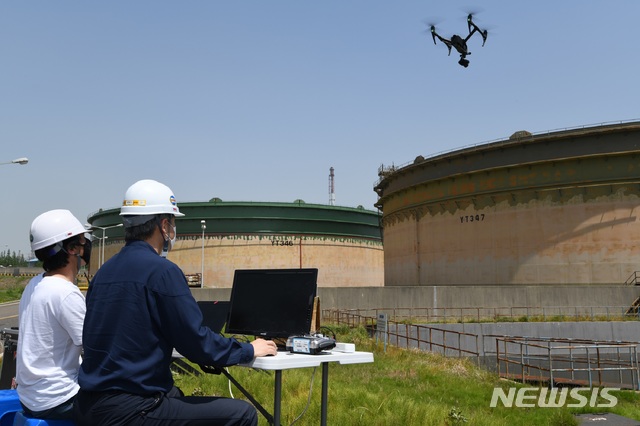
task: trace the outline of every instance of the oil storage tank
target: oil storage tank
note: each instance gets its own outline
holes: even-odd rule
[[[412,163],[398,167],[381,167],[374,189],[378,195],[377,207],[383,211],[385,286],[530,285],[542,284],[561,285],[621,284],[635,276],[640,266],[640,122],[633,121],[554,131],[536,134],[521,130],[506,139],[465,148],[426,158],[419,156]]]
[[[168,258],[180,266],[190,279],[196,277],[204,287],[231,288],[235,269],[280,268],[318,268],[318,287],[383,287],[384,272],[379,213],[359,207],[355,208],[306,203],[301,199],[291,203],[275,202],[229,202],[214,198],[207,202],[179,202],[180,211],[186,215],[176,219],[177,241]],[[91,271],[95,271],[103,261],[114,255],[124,244],[124,235],[118,208],[97,211],[89,216],[88,221],[94,228],[96,239],[94,250],[103,255],[92,255]]]

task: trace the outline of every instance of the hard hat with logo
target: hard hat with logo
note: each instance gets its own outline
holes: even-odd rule
[[[174,195],[170,188],[163,184],[154,180],[148,179],[137,181],[127,189],[120,213],[121,216],[151,216],[159,214],[171,214],[177,217],[184,216],[179,210]]]
[[[77,235],[89,232],[82,224],[69,210],[59,209],[55,209],[46,212],[36,217],[32,223],[30,230],[30,237],[31,247],[34,252],[41,249],[51,246]],[[56,249],[52,254],[58,253],[59,249]]]

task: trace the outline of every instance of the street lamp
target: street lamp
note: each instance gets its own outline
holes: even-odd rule
[[[201,267],[202,268],[201,273],[201,288],[205,287],[204,286],[204,235],[206,228],[206,221],[201,219],[202,237]]]
[[[106,237],[98,237],[97,235],[93,235],[92,233],[92,239],[98,240],[98,251],[97,249],[98,255],[98,265],[100,265],[104,262],[101,261],[101,248],[103,243],[103,239]]]
[[[95,229],[99,229],[102,230],[102,234],[100,247],[100,251],[101,253],[99,257],[99,263],[98,267],[101,267],[104,262],[105,258],[104,250],[105,242],[104,240],[107,238],[105,235],[107,229],[115,228],[117,227],[121,227],[124,225],[121,223],[116,225],[104,227],[94,226],[92,224],[91,228]]]
[[[24,157],[21,157],[8,162],[4,162],[0,163],[0,165],[7,164],[17,164],[24,165],[28,163],[28,158]]]

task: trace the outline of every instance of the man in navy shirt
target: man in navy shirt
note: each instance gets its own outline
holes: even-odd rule
[[[122,250],[103,265],[92,280],[86,297],[87,307],[83,335],[84,356],[79,375],[80,390],[74,405],[75,420],[80,425],[257,425],[256,409],[245,401],[216,397],[186,397],[174,386],[170,368],[174,348],[193,363],[221,366],[250,362],[254,357],[277,354],[274,342],[259,339],[247,344],[223,337],[202,325],[202,314],[179,267],[165,258],[176,238],[175,216],[181,216],[171,189],[151,179],[137,182],[127,190],[121,211],[125,229],[125,245]]]

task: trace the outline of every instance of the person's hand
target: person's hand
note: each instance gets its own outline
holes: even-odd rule
[[[258,338],[251,342],[254,349],[254,356],[259,357],[271,355],[277,355],[277,348],[276,344],[272,341]]]

